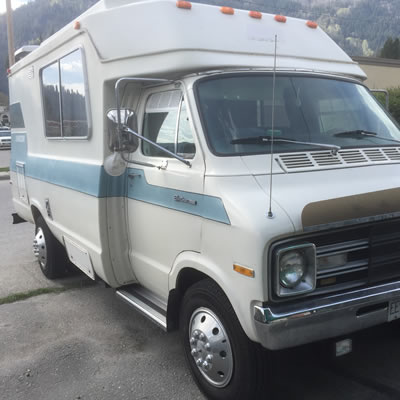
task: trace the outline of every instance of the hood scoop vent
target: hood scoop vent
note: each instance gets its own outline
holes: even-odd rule
[[[358,149],[340,150],[335,156],[329,151],[308,152],[298,153],[292,153],[276,155],[277,160],[285,172],[296,172],[312,170],[343,168],[351,166],[361,166],[381,164],[400,163],[400,146],[393,148],[378,148]]]

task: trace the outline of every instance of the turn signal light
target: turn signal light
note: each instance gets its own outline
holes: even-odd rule
[[[187,1],[177,1],[176,4],[177,7],[182,9],[186,9],[190,10],[192,7],[192,6],[191,2]]]
[[[318,24],[316,22],[312,21],[307,21],[306,25],[311,28],[313,29],[317,29],[318,28]]]
[[[246,267],[235,264],[233,266],[233,270],[238,273],[244,275],[244,276],[254,278],[255,274],[254,270]]]
[[[74,25],[74,29],[77,30],[79,30],[81,27],[81,25],[79,21],[75,21]]]
[[[232,15],[234,15],[235,12],[233,8],[229,7],[221,7],[220,10],[223,14]]]
[[[276,15],[274,19],[278,22],[282,23],[286,23],[287,19],[285,16],[281,15]]]
[[[262,19],[262,13],[257,11],[249,11],[249,16],[256,19]]]

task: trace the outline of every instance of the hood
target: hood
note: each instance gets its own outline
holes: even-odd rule
[[[295,173],[277,174],[273,176],[272,194],[273,202],[281,207],[291,219],[296,231],[307,231],[330,227],[336,227],[379,219],[400,216],[400,165],[385,165]],[[270,175],[254,175],[256,180],[268,197],[270,193]]]

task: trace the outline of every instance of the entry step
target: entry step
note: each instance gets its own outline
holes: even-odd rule
[[[126,286],[116,290],[116,293],[118,297],[154,322],[164,330],[167,331],[167,304],[152,292],[136,284],[134,285]]]

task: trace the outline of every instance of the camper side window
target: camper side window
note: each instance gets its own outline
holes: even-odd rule
[[[181,91],[176,90],[155,93],[149,96],[146,106],[143,128],[143,136],[172,152],[176,153],[186,158],[193,158],[195,153],[195,148],[193,135],[190,126],[185,103]],[[144,155],[155,157],[169,157],[166,153],[143,141],[142,150]]]
[[[42,91],[44,107],[45,120],[46,136],[51,137],[61,137],[60,102],[59,68],[58,62],[57,62],[45,68],[42,72]]]
[[[41,75],[42,81],[42,90],[46,132],[47,137],[88,137],[88,122],[86,104],[86,98],[82,51],[79,49],[44,68]]]

